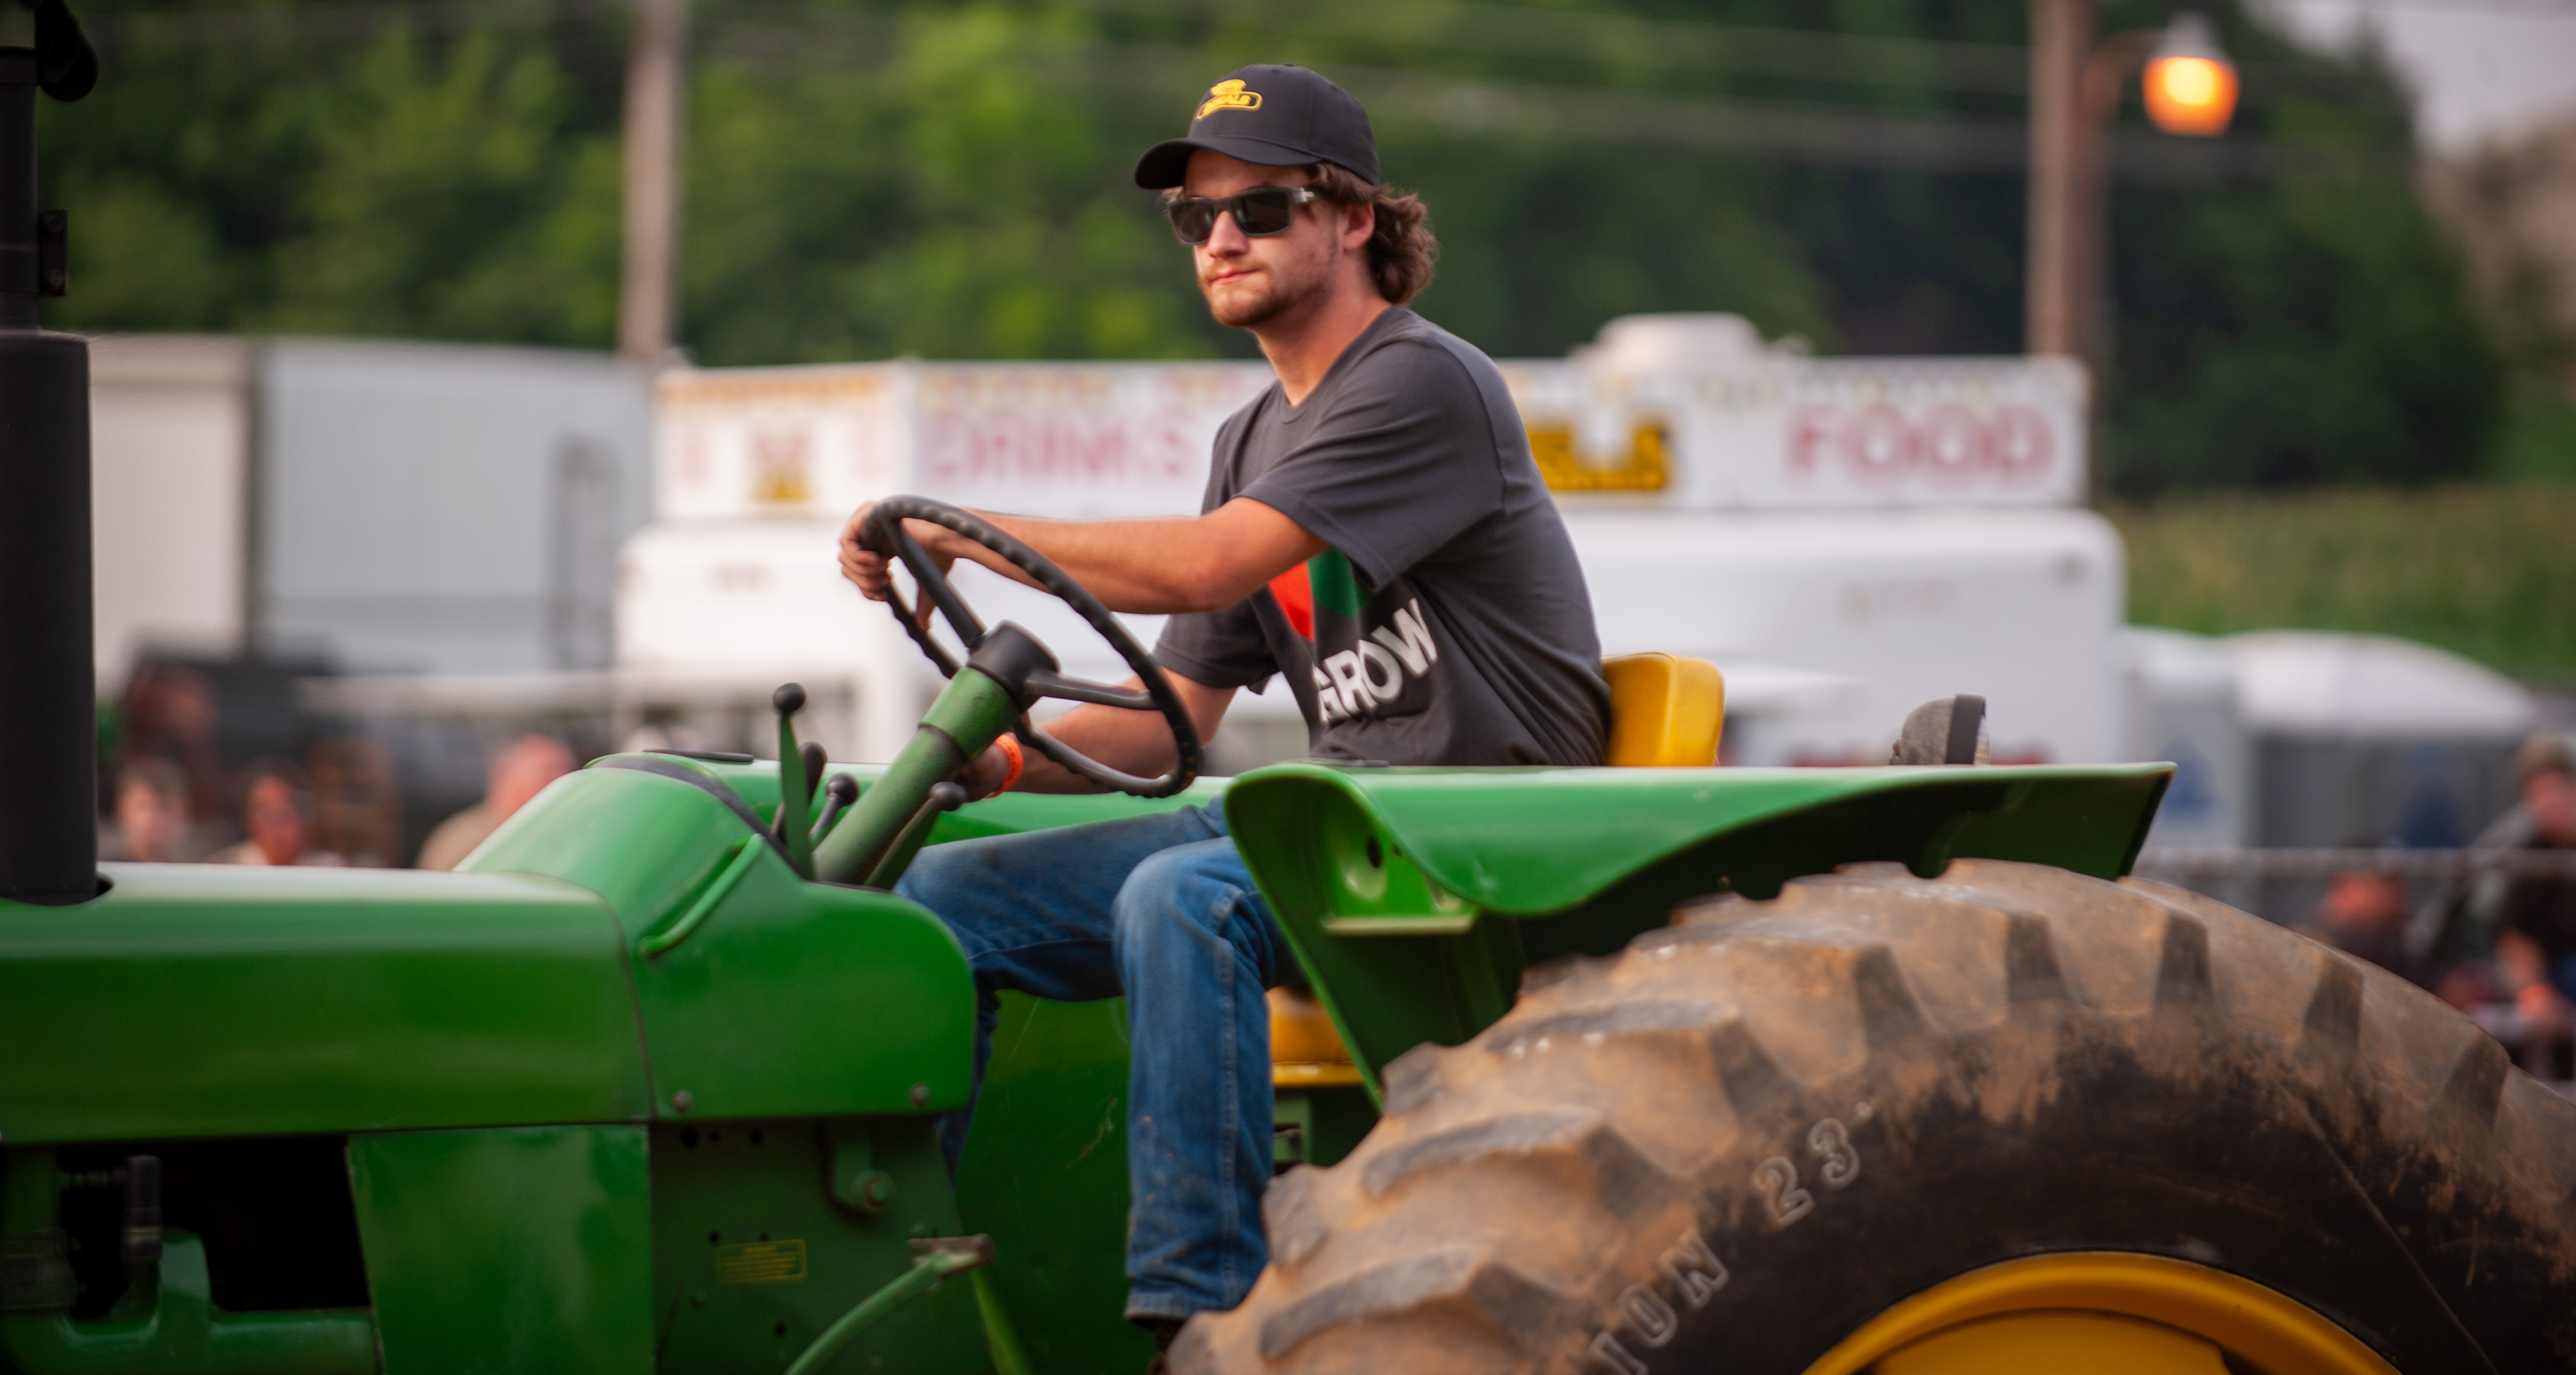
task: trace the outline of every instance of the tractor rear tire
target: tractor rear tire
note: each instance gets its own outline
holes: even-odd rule
[[[2437,1000],[2379,970],[2201,896],[2147,881],[2106,882],[2039,865],[1960,860],[1933,881],[1881,864],[1791,882],[1775,900],[1704,899],[1615,955],[1535,968],[1514,1011],[1461,1047],[1419,1047],[1386,1066],[1386,1117],[1345,1162],[1281,1176],[1265,1201],[1272,1261],[1241,1308],[1192,1321],[1172,1355],[1176,1372],[1235,1375],[1690,1371],[1758,1375],[1869,1368],[1866,1324],[1959,1277],[2095,1255],[2280,1297],[2320,1331],[2313,1342],[2255,1350],[2203,1330],[2237,1375],[2394,1368],[2409,1375],[2576,1369],[2576,1107],[2515,1069],[2500,1045]],[[2098,1302],[2033,1301],[2034,1308],[2119,1310],[2119,1295]]]

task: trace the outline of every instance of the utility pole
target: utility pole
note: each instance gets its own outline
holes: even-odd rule
[[[2026,352],[2036,355],[2084,356],[2088,342],[2084,322],[2089,303],[2085,244],[2090,195],[2085,85],[2095,26],[2094,0],[2032,0],[2030,95],[2030,169],[2026,271]]]
[[[623,261],[617,351],[647,364],[658,363],[676,336],[676,306],[680,121],[687,0],[636,0],[625,100],[623,140]]]

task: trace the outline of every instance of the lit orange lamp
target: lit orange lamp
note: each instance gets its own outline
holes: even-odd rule
[[[2178,13],[2161,37],[2146,66],[2144,76],[2144,102],[2151,121],[2168,134],[2209,137],[2226,131],[2238,99],[2238,74],[2220,47],[2209,21],[2195,12]]]

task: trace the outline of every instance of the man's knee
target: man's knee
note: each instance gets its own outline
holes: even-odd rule
[[[1235,919],[1251,891],[1249,877],[1230,845],[1186,845],[1155,853],[1137,866],[1122,885],[1114,905],[1118,941],[1124,946],[1183,934],[1175,918],[1189,930],[1232,939],[1241,937]]]
[[[981,868],[965,852],[967,844],[961,843],[926,848],[920,851],[894,886],[894,892],[927,908],[935,914],[942,914],[958,908],[970,889],[974,872]]]

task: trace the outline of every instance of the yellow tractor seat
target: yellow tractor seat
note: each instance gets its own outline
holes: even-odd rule
[[[1641,653],[1604,660],[1603,668],[1612,696],[1611,727],[1605,762],[1614,767],[1711,767],[1716,763],[1724,712],[1724,682],[1719,670],[1707,660],[1664,653]]]
[[[1602,664],[1612,695],[1611,731],[1605,761],[1613,767],[1709,767],[1715,764],[1722,728],[1724,688],[1721,672],[1707,660],[1663,653],[1644,653],[1608,659]],[[1276,1088],[1358,1085],[1360,1077],[1323,1007],[1310,993],[1281,988],[1269,994],[1271,1040]]]
[[[1268,999],[1275,1088],[1305,1088],[1359,1085],[1362,1081],[1348,1051],[1321,1004],[1311,992],[1283,987],[1270,990]]]

